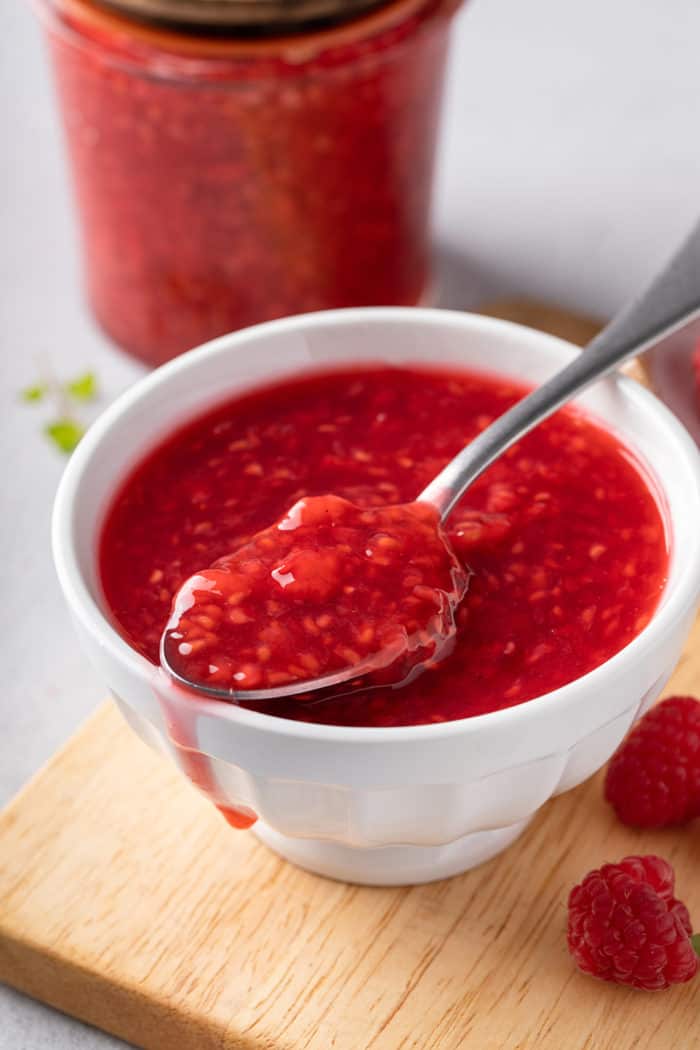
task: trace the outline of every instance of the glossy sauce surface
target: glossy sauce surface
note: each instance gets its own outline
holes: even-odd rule
[[[258,533],[247,543],[186,580],[177,593],[164,638],[164,660],[186,682],[233,691],[272,690],[327,680],[328,687],[353,685],[404,684],[417,675],[426,665],[447,657],[454,647],[456,609],[467,588],[469,575],[456,558],[440,524],[439,511],[425,502],[362,508],[333,494],[299,499],[277,522]]]
[[[318,703],[278,701],[259,708],[285,717],[331,723],[381,726],[435,722],[474,715],[517,704],[557,688],[599,665],[628,643],[648,622],[663,590],[668,564],[666,532],[658,505],[632,454],[611,434],[575,410],[566,409],[543,424],[504,455],[470,489],[450,517],[446,531],[459,559],[473,574],[457,615],[457,639],[453,654],[402,689],[379,688]],[[116,496],[103,530],[100,557],[104,593],[115,620],[133,647],[155,662],[174,594],[188,576],[205,569],[270,525],[300,498],[332,492],[364,508],[410,502],[458,450],[526,391],[509,380],[472,373],[378,367],[310,375],[230,401],[169,437],[132,473]]]

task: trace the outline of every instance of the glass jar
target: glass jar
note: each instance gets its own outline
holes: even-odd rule
[[[428,218],[435,144],[449,24],[459,0],[395,0],[344,23],[280,36],[209,35],[143,23],[85,0],[39,0],[47,29],[81,217],[89,301],[100,324],[119,345],[154,365],[223,332],[284,315],[333,307],[420,303],[429,281]]]

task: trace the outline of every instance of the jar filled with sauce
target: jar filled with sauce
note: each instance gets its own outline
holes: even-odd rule
[[[38,0],[48,36],[71,161],[83,237],[88,296],[98,322],[115,342],[153,366],[224,332],[293,313],[358,305],[415,305],[424,300],[429,284],[428,220],[435,145],[449,26],[459,0],[128,0],[106,5],[88,0]]]

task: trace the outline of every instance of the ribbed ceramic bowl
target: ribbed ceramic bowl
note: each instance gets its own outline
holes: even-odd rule
[[[617,376],[600,383],[581,399],[581,404],[610,425],[646,462],[661,491],[672,544],[669,581],[653,620],[629,645],[597,669],[555,692],[499,712],[447,723],[396,728],[353,728],[295,723],[218,702],[194,701],[176,692],[159,672],[127,644],[112,624],[101,591],[96,561],[98,536],[107,506],[121,480],[150,447],[180,423],[236,392],[309,368],[363,361],[424,362],[481,369],[539,383],[579,352],[566,343],[533,330],[479,316],[437,310],[374,308],[326,312],[281,320],[222,337],[162,367],[119,398],[92,427],[69,462],[56,499],[53,527],[54,555],[60,581],[82,642],[132,728],[151,746],[169,755],[214,802],[258,818],[252,830],[275,851],[313,871],[345,880],[381,884],[415,883],[452,875],[485,860],[512,843],[545,800],[582,782],[606,761],[634,720],[656,698],[678,659],[700,595],[700,469],[697,449],[677,420],[653,395],[632,381]]]

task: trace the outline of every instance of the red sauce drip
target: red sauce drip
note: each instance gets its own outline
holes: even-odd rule
[[[200,750],[197,744],[196,721],[196,710],[193,706],[191,693],[176,689],[165,696],[156,691],[165,722],[170,741],[175,750],[176,761],[182,771],[196,788],[213,802],[224,818],[233,828],[248,829],[258,820],[256,813],[247,806],[231,807],[220,802],[221,795],[211,757]]]
[[[445,658],[453,649],[455,634],[454,610],[467,589],[468,575],[448,545],[435,508],[425,503],[363,509],[334,495],[302,498],[275,524],[255,535],[247,544],[188,579],[178,592],[164,637],[168,665],[190,682],[237,691],[285,688],[339,673],[359,675],[362,683],[400,684],[415,676],[426,665]]]
[[[291,700],[270,702],[265,710],[286,717],[335,724],[388,726],[442,721],[484,713],[517,704],[557,688],[598,666],[632,640],[650,620],[664,586],[669,559],[660,509],[632,455],[613,435],[580,413],[569,409],[559,412],[512,448],[473,485],[449,518],[446,531],[457,556],[474,574],[457,614],[457,640],[453,654],[400,690],[381,688],[313,704]],[[301,498],[333,492],[363,508],[410,502],[461,447],[526,392],[522,386],[504,379],[463,372],[379,367],[307,376],[230,401],[172,435],[137,468],[117,493],[102,534],[100,561],[105,598],[121,631],[134,647],[155,663],[174,594],[188,577],[246,543]]]
[[[257,820],[257,816],[242,809],[234,808],[229,806],[217,805],[219,811],[230,826],[240,830],[246,830],[253,826]]]

